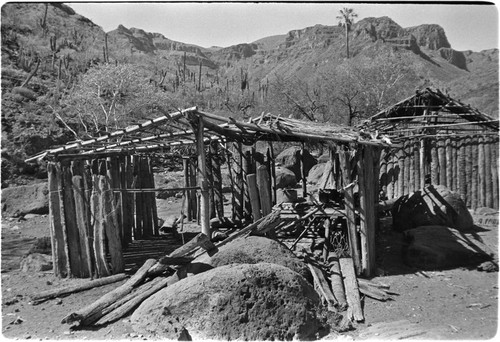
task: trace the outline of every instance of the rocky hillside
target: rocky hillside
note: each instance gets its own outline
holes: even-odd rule
[[[321,112],[322,119],[345,121],[345,107],[340,109],[340,102],[330,103],[331,92],[345,85],[332,75],[347,64],[354,68],[368,64],[384,66],[386,58],[398,59],[402,65],[412,69],[401,69],[401,74],[411,71],[411,76],[390,99],[392,104],[421,86],[432,85],[494,117],[498,117],[498,49],[477,52],[453,50],[442,27],[434,24],[425,24],[405,29],[388,17],[362,19],[354,24],[349,37],[351,59],[346,60],[346,43],[343,28],[336,26],[317,25],[279,35],[263,38],[249,44],[206,48],[187,43],[170,40],[161,33],[151,33],[138,28],[127,28],[121,25],[107,34],[100,27],[62,3],[7,3],[1,9],[2,41],[2,181],[14,173],[39,172],[21,162],[25,157],[72,138],[63,124],[55,118],[59,99],[73,89],[73,85],[88,69],[105,61],[118,65],[122,63],[137,65],[152,82],[185,106],[198,105],[220,113],[230,112],[234,115],[258,115],[263,111],[288,112],[302,110],[290,97],[301,97],[308,110]],[[373,115],[376,108],[362,108],[364,116]],[[286,93],[279,87],[288,86]]]

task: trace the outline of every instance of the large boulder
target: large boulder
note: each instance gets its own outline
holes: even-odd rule
[[[290,147],[281,152],[276,158],[275,161],[284,167],[292,171],[295,175],[298,182],[302,179],[300,163],[301,155],[301,149],[297,147]],[[317,164],[316,158],[310,154],[308,150],[304,150],[304,167],[306,176],[312,167]]]
[[[322,178],[324,173],[327,168],[327,166],[331,165],[329,161],[328,162],[322,163],[317,164],[313,166],[309,172],[307,179],[309,184],[318,184],[319,182]]]
[[[134,312],[131,318],[132,326],[135,331],[148,337],[166,339],[219,340],[307,340],[317,338],[327,325],[321,318],[322,312],[320,299],[314,289],[302,276],[286,267],[268,263],[257,264],[233,264],[220,267],[182,280],[161,290],[143,302]]]
[[[14,217],[22,216],[30,213],[37,214],[48,214],[49,210],[48,189],[48,183],[44,182],[31,185],[26,185],[2,189],[2,197],[1,201],[2,205],[2,215]]]
[[[276,188],[294,188],[297,184],[297,182],[296,177],[294,173],[288,169],[283,167],[276,167]]]
[[[444,226],[422,226],[405,232],[405,243],[403,247],[403,261],[410,266],[428,270],[433,270],[476,265],[486,260],[490,260],[493,257],[487,253],[486,248],[480,241],[476,240],[471,236],[463,234],[457,230]]]
[[[52,257],[48,255],[39,253],[32,253],[22,258],[20,264],[20,270],[23,272],[38,272],[52,270],[53,266]]]
[[[397,200],[392,210],[393,222],[393,227],[397,230],[403,231],[421,226],[442,225],[455,228],[460,231],[467,231],[473,227],[473,219],[465,204],[458,193],[452,191],[442,185],[434,186],[431,185],[408,195],[403,196]]]
[[[312,282],[312,277],[308,268],[303,262],[299,259],[284,245],[277,241],[263,237],[255,236],[251,236],[239,239],[219,248],[219,251],[212,256],[206,254],[201,258],[197,259],[196,264],[205,264],[214,267],[218,267],[234,263],[243,264],[272,263],[287,267],[303,276],[307,281]]]

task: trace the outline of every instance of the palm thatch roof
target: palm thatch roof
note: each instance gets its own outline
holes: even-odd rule
[[[485,134],[498,135],[499,129],[499,120],[491,117],[468,105],[462,103],[441,92],[437,89],[425,88],[414,95],[399,102],[369,118],[361,124],[358,128],[373,130],[386,134],[394,141],[401,140],[410,136],[415,137],[420,137],[440,135],[474,135]]]
[[[385,136],[379,136],[369,131],[347,126],[299,120],[277,116],[268,113],[247,121],[239,121],[230,117],[226,117],[198,110],[195,106],[169,114],[132,126],[90,139],[74,141],[65,145],[50,149],[28,159],[27,161],[58,158],[81,158],[86,156],[90,158],[100,155],[107,155],[123,153],[128,154],[168,149],[176,146],[193,144],[197,141],[192,128],[200,119],[203,123],[205,140],[239,141],[250,146],[257,141],[288,141],[322,143],[328,142],[349,143],[384,146],[392,146]]]

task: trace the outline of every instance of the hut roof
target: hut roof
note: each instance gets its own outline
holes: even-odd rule
[[[470,106],[456,100],[436,89],[426,88],[378,113],[362,123],[359,128],[375,130],[387,135],[394,141],[412,136],[459,135],[494,134],[498,136],[499,126],[499,120],[491,117]]]
[[[122,153],[130,154],[138,152],[148,152],[183,145],[193,144],[196,140],[191,126],[199,120],[203,120],[205,140],[241,141],[249,146],[257,141],[289,141],[322,143],[331,142],[365,144],[383,146],[391,146],[391,142],[385,136],[378,136],[368,130],[335,124],[306,121],[276,116],[268,113],[246,121],[238,121],[233,118],[221,116],[205,112],[193,107],[169,114],[132,126],[90,139],[71,142],[45,151],[28,159],[30,161],[38,159],[63,157],[67,158],[86,157]]]

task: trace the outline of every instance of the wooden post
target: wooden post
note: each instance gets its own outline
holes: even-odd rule
[[[472,194],[472,154],[471,137],[466,137],[465,142],[465,159],[466,165],[465,165],[466,187],[466,203],[467,207],[471,208]]]
[[[182,157],[183,163],[184,185],[186,188],[192,186],[190,185],[189,172],[189,157],[185,156]],[[192,206],[191,197],[191,191],[184,191],[184,195],[186,198],[186,208],[185,210],[187,218],[187,221],[191,221],[192,219],[191,204]]]
[[[330,280],[332,288],[332,292],[337,300],[339,308],[339,311],[343,311],[346,308],[347,304],[343,282],[340,267],[339,260],[338,256],[334,253],[330,253],[331,255],[329,259],[330,271]]]
[[[397,153],[397,159],[399,168],[398,177],[398,196],[396,197],[401,197],[406,193],[404,192],[405,186],[405,177],[404,148],[401,148]]]
[[[72,164],[73,173],[72,182],[73,193],[76,221],[76,226],[78,234],[78,239],[80,243],[79,250],[81,261],[79,277],[88,277],[92,275],[92,262],[91,257],[92,253],[90,247],[90,240],[88,235],[90,222],[88,220],[87,209],[87,202],[85,197],[83,177],[83,165],[81,161],[75,160]]]
[[[228,154],[228,158],[231,158],[232,162],[231,164],[233,176],[232,179],[232,183],[233,187],[232,190],[233,216],[232,214],[233,221],[243,222],[244,214],[244,190],[243,169],[242,165],[243,161],[241,146],[241,142],[236,142],[238,143],[233,143],[233,152],[232,157]]]
[[[383,190],[387,197],[387,182],[388,184],[387,177],[387,154],[386,150],[383,150],[380,157],[380,164],[379,179],[380,189]]]
[[[213,163],[213,157],[211,151],[210,144],[210,142],[206,151],[206,177],[208,185],[209,199],[209,215],[210,219],[216,217],[215,201],[214,194],[214,188],[213,169],[212,171]]]
[[[105,233],[107,238],[108,248],[111,259],[111,265],[112,273],[115,274],[122,272],[124,268],[121,238],[119,232],[119,227],[117,226],[116,209],[114,199],[114,195],[111,188],[110,179],[105,176],[99,176],[99,187],[101,190],[101,209],[102,221],[104,225]]]
[[[100,178],[106,177],[97,173],[93,175],[93,186],[91,199],[93,223],[93,234],[94,238],[93,247],[95,253],[94,258],[96,263],[95,268],[97,278],[98,277],[102,277],[110,275],[110,271],[106,260],[105,241],[105,223],[103,222],[102,207],[102,199],[101,182]]]
[[[452,152],[452,177],[453,179],[452,186],[451,190],[458,192],[459,188],[458,175],[458,152],[457,139],[453,137],[451,140]]]
[[[421,174],[420,167],[421,169],[420,160],[419,149],[420,143],[418,140],[414,140],[413,145],[412,143],[413,149],[414,170],[414,189],[415,191],[419,189],[420,189],[421,184],[421,180],[420,179]]]
[[[418,189],[415,188],[415,170],[414,147],[414,140],[410,140],[408,143],[407,154],[407,156],[409,160],[409,167],[408,188],[408,193],[411,193]]]
[[[492,138],[492,143],[490,151],[491,153],[491,177],[492,181],[493,199],[493,208],[498,210],[499,202],[499,190],[498,167],[498,137],[494,137],[496,138]]]
[[[272,208],[272,201],[270,187],[269,173],[267,167],[263,165],[257,167],[257,183],[261,209],[262,213],[262,216],[266,216],[271,212]]]
[[[354,180],[352,177],[351,161],[349,147],[345,146],[345,150],[339,151],[343,180],[345,209],[348,232],[350,254],[354,262],[357,274],[361,269],[361,265],[359,249],[359,240],[356,223],[355,214],[355,208],[353,188],[351,184]],[[359,158],[358,154],[356,157]]]
[[[484,150],[484,138],[480,135],[478,143],[478,207],[484,207],[486,202],[485,199],[486,184],[486,180],[484,176],[485,161]]]
[[[493,208],[493,194],[491,166],[492,165],[491,160],[491,139],[487,136],[484,138],[485,142],[484,146],[485,164],[484,173],[486,190],[485,191],[485,206],[489,208]]]
[[[268,159],[270,159],[270,166],[271,180],[272,202],[274,206],[277,202],[276,195],[277,191],[276,184],[276,175],[275,162],[275,158],[273,146],[272,142],[268,142],[269,145],[268,150]]]
[[[59,190],[58,186],[60,182],[60,167],[57,163],[49,162],[47,166],[48,176],[49,200],[49,208],[50,230],[52,250],[53,266],[54,274],[59,277],[66,277],[68,274],[68,256],[66,252],[64,238],[63,236],[65,228],[64,223],[64,212],[61,212],[61,207],[60,203]]]
[[[374,204],[378,203],[378,179],[377,179],[379,163],[378,164],[380,150],[375,147],[363,145],[361,155],[357,162],[358,168],[358,181],[360,201],[360,230],[361,252],[361,263],[363,275],[372,276],[375,270],[375,232],[377,217],[377,210]]]
[[[434,185],[438,185],[439,183],[439,163],[437,151],[437,147],[436,145],[437,143],[435,138],[434,138],[429,141],[431,146],[430,145],[431,159],[431,184]]]
[[[192,215],[191,213],[192,220],[193,219],[197,219],[198,217],[198,197],[196,191],[197,190],[190,190],[191,194],[190,193]],[[197,167],[196,162],[197,164],[196,158],[190,158],[190,164],[189,162],[190,170],[190,186],[194,186],[197,182]]]
[[[466,173],[465,166],[466,168],[465,155],[465,146],[464,141],[465,140],[462,139],[458,140],[458,170],[459,186],[459,190],[460,196],[464,202],[465,200],[466,202],[466,178],[465,171]]]
[[[125,238],[127,242],[132,242],[132,238],[135,227],[135,223],[134,216],[135,215],[134,196],[133,194],[127,194],[126,199],[126,206],[127,210],[125,211],[128,215],[128,227],[126,230]],[[133,171],[132,156],[128,155],[125,159],[126,181],[126,188],[129,189],[133,188],[133,184],[134,180]]]
[[[224,218],[224,207],[222,189],[221,161],[221,155],[219,155],[223,152],[219,150],[219,143],[217,140],[211,142],[210,146],[212,167],[211,168],[212,172],[213,184],[213,195],[215,211],[218,218]]]
[[[420,172],[420,189],[423,189],[425,186],[425,181],[427,173],[428,165],[426,155],[426,149],[427,143],[426,145],[426,140],[425,138],[420,140],[419,156]]]
[[[325,264],[328,262],[328,258],[330,247],[330,229],[331,223],[329,218],[325,218],[323,226],[324,230],[324,238],[325,240],[323,246],[323,260]]]
[[[251,204],[251,211],[253,219],[254,222],[261,218],[262,217],[261,212],[258,187],[257,188],[256,174],[253,173],[246,176],[249,191],[249,195]]]
[[[83,277],[88,276],[88,272],[86,275],[82,268],[85,264],[84,260],[81,259],[80,240],[79,232],[76,219],[77,219],[76,213],[71,171],[69,161],[61,164],[62,168],[63,199],[60,201],[64,201],[64,211],[66,227],[67,240],[66,242],[69,253],[70,269],[71,269],[70,276]]]
[[[252,160],[250,151],[246,151],[243,155],[243,179],[245,183],[244,186],[244,219],[250,221],[251,221],[251,214],[252,210],[250,201],[249,186],[247,179],[247,175],[253,173]]]
[[[387,195],[388,199],[391,199],[395,197],[394,192],[394,177],[395,179],[394,172],[394,167],[393,152],[389,150],[388,154],[387,169]]]
[[[452,163],[452,151],[451,140],[450,138],[446,138],[445,144],[446,164],[446,186],[451,190],[453,187],[453,170],[454,166]]]
[[[303,198],[307,198],[307,180],[305,166],[305,149],[304,144],[303,142],[301,147],[300,154],[300,169],[302,181],[302,196]]]
[[[143,237],[143,193],[138,192],[134,194],[135,216],[135,223],[134,238],[135,240],[142,239]],[[140,175],[141,170],[141,166],[140,157],[133,155],[133,188],[140,188],[142,187]]]
[[[446,160],[446,153],[444,144],[444,140],[442,138],[438,138],[437,143],[437,149],[439,168],[439,184],[442,185],[446,186],[447,182],[446,178],[447,174],[447,172],[446,167],[447,169]]]
[[[406,141],[404,144],[404,150],[403,148],[404,158],[404,186],[404,190],[403,194],[405,195],[410,193],[410,187],[411,189],[410,180],[410,175],[412,171],[411,168],[410,144],[410,141]]]
[[[158,216],[157,211],[156,199],[156,195],[153,191],[149,194],[150,198],[150,207],[152,218],[153,231],[155,236],[159,236]],[[148,183],[150,188],[155,188],[155,183],[153,170],[153,166],[151,157],[148,157],[148,161],[149,171],[148,173],[149,177],[149,181]]]
[[[151,210],[151,199],[149,193],[144,193],[142,197],[142,221],[143,222],[142,233],[144,237],[153,237],[153,230]],[[149,167],[148,158],[144,156],[140,160],[140,172],[139,176],[140,180],[141,188],[149,188]]]
[[[471,155],[472,166],[471,179],[471,204],[470,204],[472,209],[476,209],[478,206],[478,141],[477,137],[472,138]]]
[[[207,175],[206,161],[204,139],[204,124],[203,119],[199,118],[193,128],[195,128],[196,136],[199,174],[198,179],[198,184],[201,189],[200,194],[200,213],[199,213],[201,228],[201,232],[211,238],[210,222],[209,203],[209,199]]]

